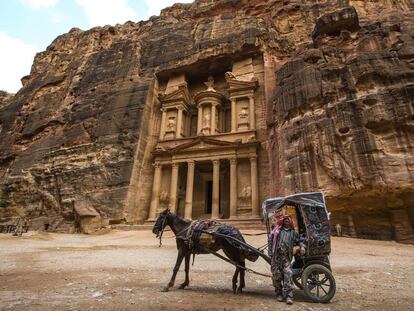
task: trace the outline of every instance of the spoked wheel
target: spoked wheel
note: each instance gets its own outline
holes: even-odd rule
[[[293,282],[296,286],[298,288],[302,290],[303,290],[302,279],[301,280],[302,275],[300,274],[295,274],[297,275],[293,275]]]
[[[309,297],[312,301],[320,303],[327,303],[334,297],[336,290],[336,285],[334,277],[329,269],[322,265],[316,264],[312,264],[305,269],[302,274],[302,283],[305,294]]]

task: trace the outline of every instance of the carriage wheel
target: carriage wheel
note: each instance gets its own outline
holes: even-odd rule
[[[302,275],[300,274],[295,274],[297,275],[293,275],[293,282],[296,286],[298,288],[302,290],[303,290],[302,280],[301,279]]]
[[[305,293],[312,301],[320,303],[327,303],[334,297],[336,290],[336,285],[334,277],[329,269],[322,265],[316,264],[312,264],[306,268],[302,274],[302,280],[303,288]]]

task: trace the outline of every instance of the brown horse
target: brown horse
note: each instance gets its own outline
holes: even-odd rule
[[[183,219],[172,213],[167,209],[160,214],[155,223],[153,229],[153,233],[159,236],[167,225],[169,226],[175,235],[178,252],[176,263],[174,267],[172,276],[166,287],[164,287],[162,291],[168,291],[170,287],[174,286],[175,279],[183,259],[185,259],[185,281],[178,288],[183,289],[187,286],[189,286],[189,278],[190,258],[191,254],[207,254],[222,249],[224,253],[231,261],[237,265],[232,281],[233,292],[242,293],[242,291],[245,286],[245,259],[253,261],[257,260],[258,256],[250,252],[237,247],[224,237],[215,237],[214,242],[208,249],[204,249],[198,245],[194,245],[195,247],[190,247],[188,242],[187,233],[192,224],[191,221]],[[238,289],[237,287],[237,282],[239,273],[240,275],[240,281]],[[243,238],[240,233],[241,240]],[[238,229],[234,228],[239,232]]]

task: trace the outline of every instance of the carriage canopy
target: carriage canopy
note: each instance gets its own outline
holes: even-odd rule
[[[326,209],[324,196],[322,192],[312,192],[308,193],[303,193],[295,194],[284,197],[276,197],[265,200],[262,206],[264,218],[271,220],[272,216],[285,206],[294,206],[297,213],[298,228],[300,234],[306,236],[308,247],[307,255],[312,256],[324,256],[329,255],[331,250],[330,245],[330,235],[329,214]],[[268,228],[271,226],[267,223]]]
[[[289,205],[300,206],[305,209],[310,208],[314,208],[323,209],[326,213],[328,215],[325,204],[324,194],[321,192],[309,192],[307,193],[303,193],[295,194],[284,197],[276,197],[270,198],[264,201],[262,205],[263,213],[264,217],[270,217],[276,212],[283,208],[284,206]]]

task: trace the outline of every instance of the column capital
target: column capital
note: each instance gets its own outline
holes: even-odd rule
[[[171,164],[172,168],[176,168],[180,166],[178,165],[181,163],[177,162],[172,162]]]
[[[163,107],[161,107],[160,110],[162,112],[167,112],[168,109]]]
[[[153,167],[157,169],[162,167],[162,163],[160,162],[155,162],[151,165],[153,165]]]
[[[229,159],[230,163],[230,164],[234,165],[237,164],[237,157],[233,157]]]
[[[213,159],[212,161],[213,165],[219,165],[220,163],[220,159]]]
[[[182,111],[186,109],[182,106],[176,106],[176,107],[177,110],[181,110]]]
[[[257,160],[257,155],[252,155],[254,156],[249,156],[250,163],[251,162],[256,162]]]
[[[188,166],[193,166],[194,168],[195,162],[194,160],[188,160],[187,162]]]

